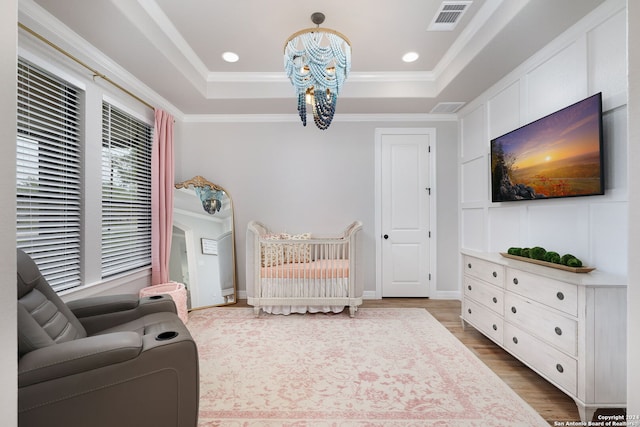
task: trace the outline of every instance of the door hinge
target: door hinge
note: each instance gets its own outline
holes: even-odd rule
[[[429,144],[428,149],[428,153],[432,152],[431,151],[431,148]]]
[[[428,232],[428,237],[431,238],[431,231]]]
[[[428,279],[430,282],[431,278],[431,273],[429,273],[428,275]]]

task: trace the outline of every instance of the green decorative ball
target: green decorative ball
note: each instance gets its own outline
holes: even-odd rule
[[[538,260],[544,260],[544,257],[547,251],[544,248],[537,246],[530,249],[529,254],[530,258]]]
[[[544,261],[559,264],[561,260],[561,256],[557,252],[551,251],[547,251],[544,256]]]
[[[562,256],[561,259],[560,263],[564,265],[568,265],[568,261],[571,259],[575,259],[576,258],[574,255],[570,254],[566,254]]]
[[[517,256],[521,256],[522,252],[522,248],[516,247],[510,247],[507,252],[508,254]]]
[[[572,267],[582,267],[582,261],[579,259],[575,258],[572,258],[567,261],[567,266]]]

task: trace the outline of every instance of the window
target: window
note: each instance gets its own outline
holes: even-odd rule
[[[134,118],[106,102],[103,102],[102,113],[103,117],[102,142],[102,278],[141,267],[151,265],[151,166],[152,126]]]
[[[150,266],[151,262],[151,154],[153,125],[107,102],[94,100],[106,93],[89,81],[83,90],[66,80],[74,80],[83,85],[83,80],[72,73],[64,79],[19,57],[18,64],[17,127],[17,245],[31,256],[55,291],[59,292]],[[101,156],[85,155],[100,150]],[[87,119],[102,117],[102,125],[96,120]]]
[[[77,286],[81,283],[81,154],[80,131],[80,90],[21,59],[18,63],[17,125],[17,247],[30,254],[54,289],[58,291]]]

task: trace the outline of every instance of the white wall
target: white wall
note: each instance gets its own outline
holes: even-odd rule
[[[16,144],[16,108],[17,98],[16,78],[17,62],[16,56],[17,34],[17,0],[3,1],[0,10],[0,78],[0,180],[0,199],[2,203],[0,210],[0,272],[3,286],[0,286],[0,322],[2,326],[0,334],[0,385],[0,412],[3,426],[11,427],[17,425],[17,346],[16,289],[13,281],[16,277],[15,220]]]
[[[626,14],[624,0],[613,0],[606,3],[527,61],[462,110],[460,114],[460,196],[461,217],[460,247],[468,249],[493,252],[504,251],[511,246],[529,247],[538,245],[562,253],[572,253],[600,270],[623,275],[627,274],[628,215],[626,69]],[[606,184],[604,196],[491,204],[489,147],[491,139],[598,92],[603,92]]]
[[[629,243],[629,259],[635,261],[629,263],[628,309],[628,325],[640,325],[640,295],[640,263],[636,262],[640,257],[640,203],[640,194],[636,191],[630,191],[629,198],[629,235],[633,236]],[[629,43],[628,54],[628,65],[629,97],[628,102],[629,132],[629,154],[628,161],[631,166],[640,164],[640,109],[640,45],[636,43]],[[640,364],[636,361],[640,360],[640,333],[638,327],[627,327],[628,337],[627,344],[628,360],[636,362],[627,364],[627,397],[628,403],[627,414],[634,415],[640,415]],[[629,27],[628,40],[640,40],[640,4],[636,1],[628,1],[628,21]],[[640,183],[640,167],[629,167],[629,183]]]
[[[438,231],[438,291],[457,290],[457,278],[455,265],[457,258],[457,222],[455,213],[457,209],[457,186],[455,162],[457,155],[457,132],[455,122],[347,122],[336,119],[328,130],[320,131],[311,123],[305,128],[299,121],[239,123],[185,122],[176,124],[176,180],[181,181],[199,174],[225,188],[233,199],[235,214],[238,287],[240,291],[245,291],[245,243],[247,223],[251,220],[261,221],[273,230],[294,233],[337,234],[355,219],[363,221],[363,254],[366,294],[373,295],[375,291],[374,183],[375,127],[435,127],[437,131],[437,189],[439,214],[437,219]]]

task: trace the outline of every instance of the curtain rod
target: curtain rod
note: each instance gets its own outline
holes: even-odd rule
[[[71,54],[23,24],[18,21],[18,26],[49,46],[61,53],[93,73],[93,78],[98,77],[104,80],[152,110],[156,110],[153,106],[131,92],[112,80],[102,73],[99,72]]]

